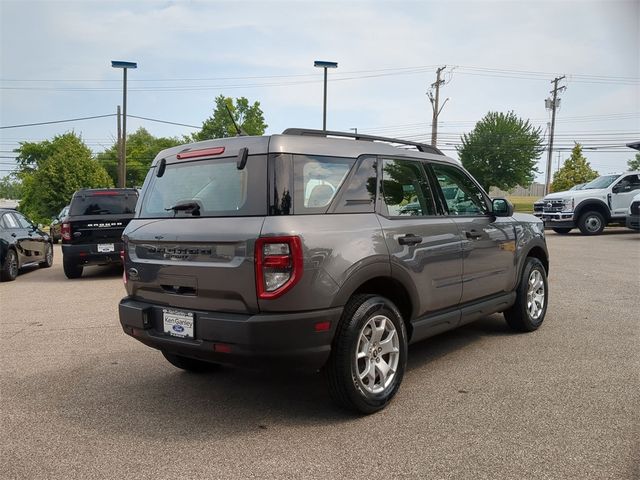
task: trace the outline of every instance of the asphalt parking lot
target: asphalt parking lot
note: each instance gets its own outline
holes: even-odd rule
[[[14,282],[0,284],[0,416],[0,477],[13,479],[68,478],[319,478],[628,479],[640,477],[640,301],[640,235],[624,229],[609,229],[600,237],[547,234],[551,258],[550,305],[544,325],[533,334],[512,334],[499,314],[410,347],[408,372],[398,395],[385,411],[362,418],[337,410],[329,400],[321,376],[273,372],[263,373],[229,368],[207,375],[186,374],[170,365],[159,353],[124,335],[118,323],[117,304],[124,293],[119,270],[89,267],[82,279],[72,281],[64,278],[59,245],[53,268],[26,271]]]

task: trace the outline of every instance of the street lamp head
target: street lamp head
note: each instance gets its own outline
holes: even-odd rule
[[[323,61],[314,61],[314,67],[321,68],[337,68],[339,63],[335,62]]]
[[[111,61],[111,66],[114,68],[134,69],[137,68],[137,63],[133,62],[119,61]]]

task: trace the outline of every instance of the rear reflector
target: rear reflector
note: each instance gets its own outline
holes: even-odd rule
[[[217,147],[213,148],[189,151],[185,152],[177,153],[177,159],[184,159],[201,157],[206,156],[220,155],[225,152],[225,147]]]
[[[231,353],[231,345],[227,344],[217,343],[218,344],[214,344],[213,348],[215,352],[220,353]]]
[[[327,321],[323,321],[325,322],[319,322],[315,323],[314,328],[315,332],[321,332],[330,330],[331,324],[331,322]]]

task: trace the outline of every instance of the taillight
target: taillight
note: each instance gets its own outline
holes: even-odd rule
[[[303,268],[303,262],[301,240],[296,236],[289,236],[285,237],[264,237],[257,239],[255,249],[257,293],[259,299],[271,299],[279,297],[294,286],[302,276]]]
[[[71,239],[71,232],[72,234],[71,224],[67,223],[63,223],[61,227],[61,236],[63,240],[70,241]]]

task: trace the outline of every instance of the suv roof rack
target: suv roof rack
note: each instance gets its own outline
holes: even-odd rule
[[[430,145],[401,139],[363,134],[334,131],[312,129],[294,128],[288,128],[281,133],[284,135],[317,136],[322,137],[326,137],[330,136],[335,137],[339,137],[352,138],[356,140],[372,141],[379,141],[416,147],[417,151],[428,153],[433,153],[441,155],[445,155],[438,148]]]

